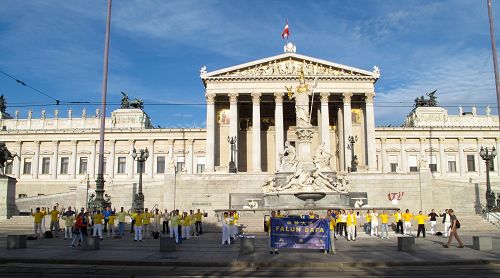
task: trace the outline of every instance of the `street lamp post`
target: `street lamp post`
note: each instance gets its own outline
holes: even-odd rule
[[[145,149],[140,149],[138,154],[137,152],[135,148],[134,148],[131,155],[138,163],[139,171],[139,187],[138,192],[135,196],[134,205],[135,205],[135,209],[138,209],[142,211],[144,208],[144,196],[142,190],[142,175],[144,167],[144,163],[145,163],[149,156],[149,152],[147,148]]]
[[[229,173],[237,173],[237,170],[236,165],[234,159],[235,146],[237,141],[236,136],[232,137],[228,137],[228,139],[227,140],[230,145],[230,153],[231,153],[229,165]]]
[[[352,136],[352,135],[348,137],[349,144],[351,152],[351,167],[350,172],[357,172],[357,157],[354,152],[354,145],[357,141],[358,140],[357,136]]]
[[[486,167],[486,195],[487,207],[489,211],[495,207],[495,195],[492,191],[491,189],[489,173],[490,169],[490,161],[491,161],[496,157],[497,153],[495,147],[492,148],[491,152],[489,152],[488,148],[483,148],[483,146],[481,146],[479,155],[480,154],[481,158],[485,161]]]

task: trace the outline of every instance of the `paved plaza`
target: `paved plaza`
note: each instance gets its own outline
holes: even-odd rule
[[[209,233],[183,241],[176,251],[167,253],[159,251],[159,240],[151,239],[134,242],[129,232],[124,239],[105,239],[100,242],[100,250],[90,251],[70,247],[70,243],[62,238],[42,239],[28,241],[26,249],[6,249],[6,237],[0,237],[0,263],[0,276],[17,275],[36,276],[35,269],[55,276],[70,273],[76,269],[83,269],[78,274],[95,275],[103,275],[114,270],[120,270],[112,275],[135,273],[154,276],[165,271],[171,275],[177,274],[227,276],[272,276],[278,273],[301,273],[305,276],[329,276],[326,270],[341,271],[346,275],[374,275],[417,274],[421,271],[435,273],[450,274],[457,270],[462,276],[470,271],[485,274],[500,274],[500,233],[478,233],[493,237],[493,251],[480,251],[472,249],[472,235],[478,235],[477,232],[466,232],[461,235],[466,247],[459,250],[456,243],[448,249],[442,247],[445,238],[428,235],[425,239],[417,237],[415,251],[411,253],[397,251],[397,237],[393,233],[389,240],[375,239],[361,233],[355,242],[347,242],[343,237],[336,241],[337,253],[332,255],[313,250],[280,250],[279,255],[270,255],[267,248],[268,237],[263,233],[256,234],[255,253],[250,255],[239,255],[239,239],[234,244],[222,246],[220,233]],[[407,269],[413,269],[417,272],[406,273]],[[140,269],[147,269],[147,272],[140,272]],[[448,273],[447,268],[454,270]]]

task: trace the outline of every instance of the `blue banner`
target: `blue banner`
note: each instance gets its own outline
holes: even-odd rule
[[[328,250],[330,237],[329,226],[329,220],[319,219],[282,218],[271,218],[270,243],[271,248],[285,248],[308,249],[321,249]]]

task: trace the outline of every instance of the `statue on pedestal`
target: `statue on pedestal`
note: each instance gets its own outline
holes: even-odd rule
[[[5,175],[5,169],[6,165],[12,163],[13,159],[18,155],[12,155],[10,151],[7,149],[6,144],[2,141],[0,141],[0,175]]]
[[[330,171],[330,160],[332,156],[332,154],[328,152],[325,148],[325,144],[324,142],[316,149],[316,153],[313,157],[313,163],[315,164],[316,168],[320,169],[322,171]]]
[[[295,147],[293,147],[289,141],[286,141],[283,153],[280,153],[280,163],[279,172],[295,172],[296,167],[297,165],[296,152]]]

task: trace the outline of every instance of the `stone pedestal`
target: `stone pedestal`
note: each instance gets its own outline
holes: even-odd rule
[[[473,248],[477,250],[484,251],[489,251],[493,250],[492,238],[491,237],[483,236],[473,236]]]
[[[244,236],[240,238],[240,254],[242,255],[246,255],[253,254],[255,251],[255,237],[253,236]]]
[[[415,238],[411,236],[407,237],[408,236],[402,236],[398,237],[398,251],[409,252],[413,252],[415,249]]]
[[[13,178],[6,176],[0,175],[0,220],[4,219],[8,219],[17,213],[15,202],[15,192],[17,180]]]
[[[26,245],[27,237],[26,235],[8,235],[7,238],[7,249],[19,249],[26,248],[27,244]]]
[[[100,249],[100,240],[98,236],[88,236],[84,238],[83,243],[83,249],[86,250],[96,250]]]
[[[175,238],[171,237],[162,236],[161,238],[160,236],[160,252],[172,252],[176,250]]]

